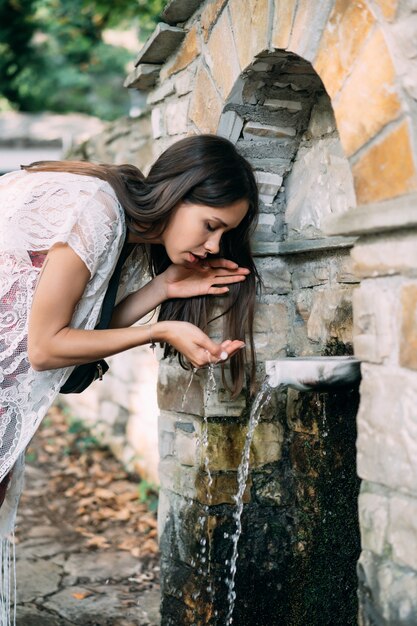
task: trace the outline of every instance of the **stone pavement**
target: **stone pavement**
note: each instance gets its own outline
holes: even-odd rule
[[[156,556],[141,558],[138,550],[116,549],[117,542],[125,540],[128,532],[120,523],[107,524],[106,531],[92,538],[96,540],[88,544],[87,532],[82,533],[75,516],[77,504],[76,499],[65,494],[67,486],[63,478],[61,494],[59,490],[59,480],[51,481],[51,476],[42,460],[42,454],[35,454],[35,459],[27,465],[26,486],[19,509],[17,532],[17,626],[156,626],[160,625],[159,608],[158,560]],[[109,488],[119,486],[119,490],[129,482],[117,476]],[[122,535],[115,542],[115,532]],[[57,493],[52,488],[54,484],[58,485]],[[104,507],[100,505],[97,510],[102,511]]]

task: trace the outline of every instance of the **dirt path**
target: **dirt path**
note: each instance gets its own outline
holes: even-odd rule
[[[154,510],[155,494],[148,493],[146,502],[141,502],[138,496],[145,493],[144,485],[138,490],[138,480],[128,476],[106,449],[101,449],[79,422],[69,419],[58,408],[53,408],[28,449],[26,485],[19,509],[16,546],[18,590],[17,625],[22,626],[157,626],[160,622],[159,614],[158,551],[156,540],[156,518]]]

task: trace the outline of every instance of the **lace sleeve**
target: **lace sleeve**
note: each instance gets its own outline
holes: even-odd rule
[[[105,182],[95,178],[64,173],[55,174],[47,173],[26,173],[26,176],[19,178],[15,194],[15,202],[5,203],[6,209],[1,219],[4,235],[1,240],[2,246],[13,250],[38,251],[47,251],[56,243],[67,243],[85,263],[92,277],[98,270],[108,271],[105,256],[124,231],[124,214],[110,185]]]

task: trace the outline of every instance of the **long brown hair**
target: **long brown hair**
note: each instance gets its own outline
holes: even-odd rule
[[[234,145],[226,139],[212,135],[197,135],[180,140],[168,148],[155,162],[146,178],[135,166],[96,164],[78,161],[42,161],[23,168],[33,172],[45,171],[68,172],[100,178],[108,182],[113,188],[125,212],[127,227],[131,232],[151,240],[162,233],[172,212],[180,201],[184,201],[216,207],[222,207],[243,199],[248,201],[248,211],[238,227],[223,234],[219,255],[250,269],[250,273],[244,282],[231,285],[228,295],[222,298],[225,337],[246,341],[250,348],[250,381],[253,389],[255,373],[255,354],[253,336],[253,324],[256,290],[260,280],[250,250],[250,236],[256,225],[258,210],[258,190],[251,166],[237,151]],[[159,320],[177,320],[188,321],[203,329],[207,328],[214,300],[205,296],[165,301],[160,307]],[[244,383],[246,356],[245,351],[239,351],[230,361],[233,397],[239,393]],[[171,263],[164,246],[154,243],[150,247],[149,268],[152,276],[162,273]],[[164,357],[175,352],[172,346],[165,344]],[[181,365],[185,366],[182,355],[178,355]]]

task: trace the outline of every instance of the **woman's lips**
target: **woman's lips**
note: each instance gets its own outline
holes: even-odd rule
[[[202,260],[203,260],[204,257],[200,256],[198,256],[190,252],[188,253],[189,257],[189,262],[192,263],[197,263]]]

